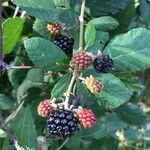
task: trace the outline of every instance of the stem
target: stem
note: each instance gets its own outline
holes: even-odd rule
[[[69,101],[71,91],[73,88],[76,78],[77,74],[77,70],[74,70],[74,72],[72,78],[68,87],[68,89],[66,93],[66,98],[64,103],[65,109],[68,109]]]
[[[81,11],[79,18],[80,24],[80,33],[79,40],[80,38],[79,45],[79,51],[83,51],[84,49],[84,43],[83,45],[84,41],[84,16],[85,2],[87,0],[82,0]],[[77,75],[77,69],[74,69],[72,78],[68,87],[68,89],[66,93],[66,98],[64,103],[65,109],[68,109],[70,96],[72,90],[75,90],[74,87],[76,81]]]
[[[80,24],[80,35],[79,40],[80,38],[79,43],[79,51],[80,51],[84,50],[83,46],[84,48],[83,44],[84,46],[84,16],[85,2],[87,0],[82,0],[81,11],[79,18]]]
[[[3,48],[2,41],[2,6],[3,0],[0,0],[0,61],[3,61],[3,53],[2,46]]]
[[[61,150],[66,143],[68,142],[69,138],[67,138],[62,144],[58,149],[57,147],[57,150]]]

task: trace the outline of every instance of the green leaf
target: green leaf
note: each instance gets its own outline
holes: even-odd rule
[[[48,22],[49,23],[51,22],[40,20],[41,19],[36,19],[33,25],[33,29],[40,35],[49,40],[51,40],[51,35],[49,31],[47,29]]]
[[[106,117],[106,125],[107,131],[111,133],[123,128],[125,128],[127,126],[126,123],[125,123],[114,113],[111,114]]]
[[[78,21],[78,17],[79,15],[71,8],[72,9],[65,10],[61,10],[59,16],[59,21],[61,21],[61,23],[64,23],[66,27],[67,25],[68,28],[72,28]]]
[[[117,74],[117,76],[125,85],[131,92],[132,90],[132,94],[134,92],[140,93],[144,88],[144,87],[140,81],[139,82],[139,78],[134,75],[127,73],[121,73],[121,72]]]
[[[0,128],[0,138],[4,138],[7,137],[7,133],[3,130]]]
[[[129,0],[128,3],[128,5],[122,10],[114,16],[115,18],[119,23],[119,27],[114,30],[113,31],[111,34],[112,36],[113,34],[113,36],[118,34],[120,33],[124,33],[128,31],[129,30],[128,28],[134,16],[135,18],[136,14],[135,0]]]
[[[61,66],[61,62],[65,59],[67,59],[67,57],[61,49],[53,43],[52,42],[39,37],[35,37],[37,38],[32,38],[28,40],[25,41],[24,44],[27,51],[29,57],[33,62],[35,65],[36,66],[43,68],[45,68],[53,71],[57,71],[61,69],[60,64]]]
[[[46,20],[47,21],[51,20],[52,21],[57,21],[58,19],[59,11],[54,4],[52,0],[34,0],[30,1],[26,0],[13,0],[11,1],[22,9],[26,11],[27,11],[27,13],[40,19]]]
[[[88,23],[86,27],[85,34],[85,38],[86,48],[92,46],[94,42],[96,35],[96,31],[94,25],[92,23]]]
[[[89,51],[96,55],[98,52],[98,50],[102,50],[104,47],[105,43],[109,41],[109,36],[108,32],[100,31],[96,31],[96,37],[94,43],[91,47],[88,48],[88,52]]]
[[[82,150],[118,150],[118,140],[116,138],[109,136],[106,137],[101,139],[87,141],[89,142],[89,145],[84,149]],[[90,143],[91,141],[91,145]]]
[[[44,80],[44,76],[42,70],[40,69],[31,69],[28,73],[25,79],[22,84],[18,87],[17,94],[17,98],[19,102],[26,93],[27,95],[28,90],[33,87],[39,87],[43,84]]]
[[[125,139],[128,141],[134,141],[138,139],[140,135],[139,130],[137,127],[130,127],[129,130],[128,128],[126,132],[125,130]]]
[[[3,94],[0,94],[0,109],[7,110],[12,108],[13,107],[13,103],[11,99],[7,96]]]
[[[20,18],[10,18],[6,20],[3,24],[3,46],[4,54],[9,54],[13,49],[16,44],[20,38],[22,31],[22,30],[24,26],[24,20]]]
[[[15,149],[14,145],[11,145],[9,140],[8,137],[6,137],[3,144],[2,149],[3,150],[15,150]]]
[[[140,3],[140,9],[142,20],[146,25],[150,24],[150,4],[148,0],[141,0]]]
[[[98,118],[97,119],[96,123],[91,129],[83,130],[81,132],[81,136],[84,140],[84,137],[86,139],[90,138],[99,139],[106,137],[108,134],[107,130],[106,129],[105,125],[102,119]]]
[[[34,121],[32,116],[31,111],[29,106],[25,106],[27,107],[23,109],[15,118],[12,123],[12,127],[15,134],[18,140],[20,145],[25,148],[26,146],[32,149],[38,149],[37,142],[37,134],[35,128]]]
[[[95,18],[90,21],[95,27],[97,30],[107,31],[112,30],[119,26],[119,24],[116,19],[112,18],[114,17],[106,16],[102,16],[104,17]]]
[[[128,105],[124,105],[116,109],[115,111],[122,120],[130,125],[137,125],[139,126],[144,124],[146,120],[146,115],[143,110],[136,105],[132,104],[126,104]]]
[[[149,41],[150,35],[150,31],[144,28],[136,28],[122,35],[116,36],[107,46],[104,51],[105,54],[109,54],[110,56],[113,60],[115,69],[119,70],[120,71],[131,71],[131,72],[143,70],[149,68],[150,68],[150,58],[149,60],[150,54],[150,45]]]
[[[56,7],[58,7],[64,9],[69,9],[70,7],[70,0],[53,0],[54,3]]]
[[[80,136],[76,135],[75,135],[71,137],[70,137],[68,141],[65,145],[65,146],[67,149],[76,150],[80,150],[81,142],[81,140]]]
[[[56,98],[61,97],[64,93],[65,91],[66,93],[71,77],[69,73],[65,75],[64,75],[55,85],[52,91],[51,92],[51,96]]]
[[[108,1],[102,0],[98,0],[90,1],[92,0],[87,0],[86,2],[86,6],[90,8],[91,17],[92,16],[102,16],[111,14],[115,14],[119,12],[121,8],[122,10],[126,5],[128,1],[129,0],[106,0]]]
[[[97,78],[97,79],[101,80],[104,86],[103,91],[96,95],[97,99],[101,105],[103,105],[107,107],[114,108],[115,108],[123,104],[128,101],[132,93],[133,92],[129,91],[121,81],[120,79],[111,74],[104,74]]]

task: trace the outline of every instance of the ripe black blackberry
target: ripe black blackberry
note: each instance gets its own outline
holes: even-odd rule
[[[73,47],[74,43],[74,39],[66,36],[60,35],[56,36],[54,39],[54,43],[63,50],[66,55],[72,55]]]
[[[107,73],[111,71],[114,65],[113,64],[113,60],[107,55],[102,54],[98,56],[94,59],[93,64],[93,66],[97,72],[102,73]]]
[[[51,113],[49,118],[47,122],[47,125],[49,129],[50,135],[53,137],[64,138],[62,139],[69,137],[75,133],[75,132],[79,130],[78,124],[78,120],[74,113],[72,111],[63,109],[58,109]]]

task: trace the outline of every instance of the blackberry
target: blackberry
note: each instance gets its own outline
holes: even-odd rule
[[[51,23],[47,24],[47,29],[51,34],[55,36],[60,34],[63,29],[63,28],[62,24],[58,23]]]
[[[60,35],[59,35],[54,38],[54,42],[59,48],[63,50],[66,55],[72,55],[73,47],[74,43],[74,39],[66,36]]]
[[[39,104],[37,109],[39,116],[44,117],[48,117],[49,115],[53,110],[53,108],[51,104],[52,104],[50,100],[48,99],[41,101]]]
[[[102,54],[98,56],[94,59],[93,64],[93,66],[97,72],[102,73],[107,73],[111,71],[113,66],[115,66],[113,64],[113,60],[107,55]]]
[[[71,67],[75,69],[76,68],[80,70],[84,70],[87,69],[92,62],[92,59],[88,53],[84,51],[82,51],[77,53],[73,56],[70,66],[71,64]]]
[[[93,114],[92,110],[88,109],[81,109],[79,110],[78,111],[78,118],[81,125],[82,126],[87,129],[88,128],[92,128],[93,126],[96,122],[96,117],[94,113]]]
[[[78,123],[79,123],[77,118],[73,112],[69,110],[62,109],[58,109],[51,113],[49,118],[47,122],[47,125],[49,129],[50,134],[52,137],[63,138],[63,139],[69,137],[75,133],[75,132],[79,130]]]
[[[86,77],[85,81],[84,82],[84,83],[91,92],[92,93],[98,93],[102,91],[103,87],[103,85],[101,81],[97,80],[91,75],[89,76],[91,77]]]

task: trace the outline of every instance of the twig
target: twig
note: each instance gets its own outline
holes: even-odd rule
[[[26,66],[23,64],[19,66],[15,66],[10,64],[10,65],[6,63],[1,60],[0,61],[0,66],[4,69],[8,69],[6,70],[13,69],[30,69],[34,67],[35,66]]]
[[[1,123],[1,126],[5,126],[10,120],[14,119],[21,109],[25,101],[25,98],[29,95],[27,94],[26,94],[22,96],[21,101],[16,110],[11,113],[5,120],[3,123],[2,125]]]
[[[14,19],[16,17],[19,11],[19,7],[17,6],[15,9],[15,11],[13,17]]]
[[[1,126],[6,126],[4,125],[8,124],[8,122],[16,117],[18,113],[21,109],[25,101],[26,100],[23,100],[15,111],[12,112],[5,120]]]
[[[61,150],[66,143],[68,142],[69,138],[67,138],[62,144],[58,149],[57,147],[57,150]]]
[[[13,133],[11,129],[6,125],[5,126],[1,126],[2,123],[3,125],[4,120],[5,120],[2,115],[0,111],[0,126],[7,134],[10,141],[10,143],[14,143],[14,141],[16,138]]]
[[[79,18],[80,24],[80,35],[79,39],[80,37],[79,44],[79,51],[83,51],[84,50],[83,45],[84,47],[84,16],[85,2],[87,0],[82,0],[81,11]]]

